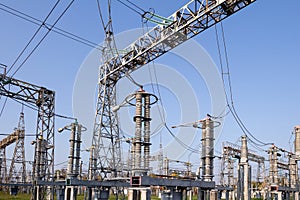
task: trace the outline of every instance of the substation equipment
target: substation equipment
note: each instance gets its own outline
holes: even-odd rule
[[[11,99],[29,104],[31,106],[37,109],[38,114],[37,116],[36,139],[33,143],[35,147],[33,166],[33,184],[34,186],[32,191],[34,200],[38,200],[45,199],[47,195],[49,198],[53,199],[54,194],[53,185],[45,184],[41,184],[44,182],[52,182],[54,173],[54,122],[55,114],[54,110],[55,100],[55,92],[47,89],[43,87],[38,86],[6,76],[6,74],[0,74],[0,95],[5,96]]]
[[[213,192],[215,185],[213,178],[214,141],[213,132],[213,121],[209,118],[203,121],[201,168],[201,178],[194,180],[185,180],[154,177],[148,176],[150,152],[150,108],[145,108],[142,116],[141,101],[150,106],[151,102],[147,100],[152,95],[142,91],[138,91],[135,96],[136,100],[136,116],[134,117],[136,128],[135,136],[132,143],[132,152],[134,160],[131,172],[130,183],[124,178],[123,163],[121,158],[120,131],[117,112],[112,111],[116,104],[116,85],[120,79],[147,64],[181,44],[256,1],[254,0],[206,0],[202,1],[192,0],[174,13],[168,19],[163,25],[158,25],[140,37],[124,50],[125,54],[109,54],[110,45],[108,41],[112,41],[112,29],[109,25],[106,34],[107,50],[103,55],[103,63],[99,68],[98,94],[95,120],[92,139],[92,146],[90,150],[89,177],[88,181],[76,180],[78,162],[77,149],[74,157],[72,148],[81,143],[76,139],[70,139],[70,153],[67,180],[71,181],[66,189],[64,198],[75,196],[76,187],[84,185],[88,188],[86,199],[96,198],[101,199],[108,199],[111,188],[131,188],[131,199],[140,198],[149,199],[148,187],[153,186],[166,186],[170,192],[169,199],[181,199],[189,188],[195,187],[199,189],[198,199],[206,199],[218,196]],[[38,109],[38,117],[36,133],[34,162],[33,167],[33,200],[54,199],[54,185],[66,186],[66,183],[54,182],[54,110],[54,91],[8,77],[4,73],[0,81],[0,95],[28,103]],[[240,165],[242,175],[249,174],[246,153],[242,152],[244,157]],[[142,126],[144,130],[144,135],[142,135]],[[248,183],[245,179],[244,185]],[[71,125],[69,129],[73,130]]]

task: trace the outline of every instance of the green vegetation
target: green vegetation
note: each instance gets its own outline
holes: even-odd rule
[[[31,195],[29,194],[19,194],[15,196],[11,196],[9,193],[5,192],[0,192],[0,200],[30,200]],[[82,195],[78,195],[77,198],[77,200],[84,200],[84,196]],[[152,195],[151,200],[161,200],[158,197],[154,196],[153,197]],[[115,197],[111,197],[110,200],[115,200]],[[56,197],[55,198],[56,200]]]
[[[4,192],[0,192],[0,200],[11,200],[9,199],[14,200],[30,200],[30,195],[28,194],[19,194],[15,196],[12,196],[8,193]]]

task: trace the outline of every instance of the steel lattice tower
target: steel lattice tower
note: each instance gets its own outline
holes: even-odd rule
[[[96,107],[96,115],[95,119],[93,135],[92,146],[96,147],[94,151],[94,157],[97,163],[96,162],[93,170],[100,169],[100,173],[105,176],[109,173],[111,173],[111,176],[116,177],[121,170],[121,154],[119,134],[119,129],[117,113],[112,111],[112,109],[116,104],[116,85],[117,81],[108,79],[106,79],[106,75],[110,70],[107,62],[100,66],[100,74],[98,86],[98,99]],[[92,175],[93,179],[95,175],[95,170]]]
[[[46,186],[39,183],[43,181],[52,181],[54,172],[54,124],[55,112],[54,114],[55,92],[47,89],[43,87],[32,84],[6,76],[6,74],[0,74],[0,95],[23,102],[37,108],[38,114],[37,118],[36,139],[32,144],[35,144],[35,152],[33,166],[33,178],[36,184],[34,185],[32,199],[37,200],[42,200],[48,197],[54,200],[54,185]],[[8,145],[13,143],[18,135],[17,131],[8,136],[4,142],[0,141],[0,149]]]
[[[18,128],[16,129],[17,135],[17,139],[16,144],[13,155],[12,160],[10,167],[8,179],[9,184],[10,183],[25,183],[26,181],[26,172],[25,153],[24,142],[25,134],[25,130],[24,113],[22,112],[21,111],[19,119]]]
[[[117,48],[111,48],[110,43],[113,43],[111,24],[106,27],[106,44],[103,55],[103,63],[99,69],[98,93],[92,142],[92,146],[95,150],[92,160],[94,162],[90,164],[91,178],[95,179],[95,173],[97,169],[103,174],[111,173],[115,177],[121,169],[121,154],[119,134],[118,116],[111,110],[116,104],[116,85],[119,79],[147,64],[189,39],[197,35],[247,6],[256,1],[254,0],[218,0],[194,1],[192,0],[169,17],[162,22],[165,25],[158,25],[140,37],[129,46],[123,50],[126,54],[121,54],[115,53]]]

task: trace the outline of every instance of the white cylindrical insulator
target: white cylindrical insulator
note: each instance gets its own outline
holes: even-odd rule
[[[76,124],[74,123],[72,123],[71,130],[71,134],[69,142],[70,142],[70,150],[68,164],[67,172],[68,176],[69,176],[73,175],[74,171],[73,172],[74,166],[74,158],[75,150],[74,152],[75,148],[75,138],[76,128]]]
[[[205,181],[212,181],[214,175],[213,174],[213,169],[214,149],[214,129],[213,122],[211,119],[207,118],[203,123],[202,136],[202,154],[201,161],[202,175],[202,179]]]
[[[150,139],[150,120],[151,122],[150,113],[150,94],[146,93],[145,95],[144,93],[144,167],[146,171],[148,171],[150,166],[149,160],[150,156],[150,144],[151,146]]]
[[[294,144],[295,150],[295,154],[299,156],[300,154],[300,126],[296,126],[295,129],[295,139]]]
[[[136,113],[134,118],[135,124],[135,136],[133,146],[134,144],[134,154],[135,160],[133,170],[134,171],[133,175],[140,175],[135,173],[141,169],[141,142],[142,144],[141,137],[142,119],[142,94],[141,92],[137,92],[136,95]]]
[[[77,132],[76,137],[77,135],[76,142],[76,147],[75,160],[74,175],[74,176],[78,176],[80,173],[79,174],[80,164],[80,157],[81,141],[81,137],[82,125],[78,124],[77,128]]]
[[[248,151],[247,142],[247,138],[244,134],[242,137],[241,155],[241,159],[240,162],[243,163],[248,163]]]

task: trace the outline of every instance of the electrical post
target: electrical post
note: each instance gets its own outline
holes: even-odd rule
[[[213,182],[213,176],[214,178],[213,172],[213,168],[214,168],[213,164],[214,156],[214,122],[209,118],[207,118],[202,121],[202,140],[201,138],[202,144],[201,165],[202,173],[201,177],[203,181]],[[199,190],[198,198],[201,199],[205,199],[210,198],[210,192],[208,191]]]
[[[7,183],[7,173],[6,158],[6,148],[4,147],[5,148],[0,148],[0,183]],[[2,185],[0,189],[3,189]]]
[[[65,191],[65,200],[69,200],[73,199],[76,200],[77,198],[77,188],[74,186],[70,186],[72,181],[72,179],[76,179],[76,175],[74,172],[74,166],[75,156],[74,158],[75,150],[75,138],[77,125],[74,123],[72,123],[70,129],[71,127],[71,134],[69,142],[70,142],[70,151],[68,165],[67,173],[66,186],[67,184]]]
[[[141,169],[141,150],[142,140],[141,136],[142,118],[143,118],[142,113],[142,96],[141,92],[144,92],[142,91],[138,91],[135,96],[136,100],[136,113],[134,118],[135,126],[135,136],[133,142],[133,146],[134,152],[133,150],[134,157],[133,155],[134,161],[134,165],[132,173],[133,176],[139,176],[144,175],[145,171]]]
[[[203,123],[202,138],[202,155],[201,159],[202,167],[202,179],[205,181],[212,181],[214,176],[213,174],[213,170],[214,166],[213,167],[214,151],[214,127],[213,123],[214,123],[210,118],[206,118]]]
[[[132,159],[134,159],[133,164],[132,172],[132,176],[147,176],[150,168],[150,144],[151,146],[150,137],[150,120],[151,122],[150,113],[150,106],[156,103],[158,99],[155,95],[145,92],[142,87],[133,96],[135,99],[135,104],[133,104],[129,101],[133,99],[132,96],[129,96],[130,100],[126,99],[127,103],[136,107],[136,111],[135,115],[133,119],[135,123],[135,136],[132,142]],[[131,200],[137,199],[150,200],[151,196],[150,190],[148,187],[144,188],[138,188],[133,187],[129,189],[128,199]],[[151,96],[154,97],[154,101],[151,103]],[[141,150],[143,145],[143,151]],[[142,132],[142,127],[143,129],[143,135]]]
[[[276,195],[278,196],[278,185],[279,187],[278,178],[278,151],[276,146],[274,145],[272,145],[269,149],[268,153],[269,153],[270,170],[269,171],[269,181],[271,194],[271,198]],[[275,191],[275,195],[274,193]]]
[[[295,173],[296,178],[295,176],[296,183],[295,181],[295,186],[297,189],[295,193],[294,199],[297,200],[299,200],[300,196],[299,195],[299,185],[298,168],[298,162],[300,158],[300,126],[295,126],[294,130],[295,136],[294,146],[295,152],[295,156],[294,163],[295,161],[294,165],[295,163],[294,169],[296,170]]]
[[[65,200],[77,200],[78,186],[71,185],[74,184],[72,183],[78,180],[78,179],[80,168],[80,160],[81,140],[81,132],[86,130],[86,128],[84,127],[76,121],[75,122],[62,128],[58,129],[59,133],[65,130],[67,130],[71,131],[70,140],[69,139],[70,145],[70,149],[67,172],[67,176],[65,184],[66,184],[64,199]]]
[[[240,194],[238,200],[250,200],[251,198],[251,193],[250,189],[251,185],[251,170],[250,166],[248,162],[248,155],[247,138],[246,136],[242,136],[242,137],[241,156],[239,165],[238,174],[239,176],[238,181],[238,192],[240,192]]]
[[[90,155],[89,160],[88,177],[89,182],[90,181],[95,180],[96,172],[96,162],[97,162],[95,158],[95,147],[93,146],[91,146],[88,151],[89,151]],[[90,187],[87,187],[85,192],[84,199],[87,200],[92,200],[92,199],[94,195],[94,188]]]

